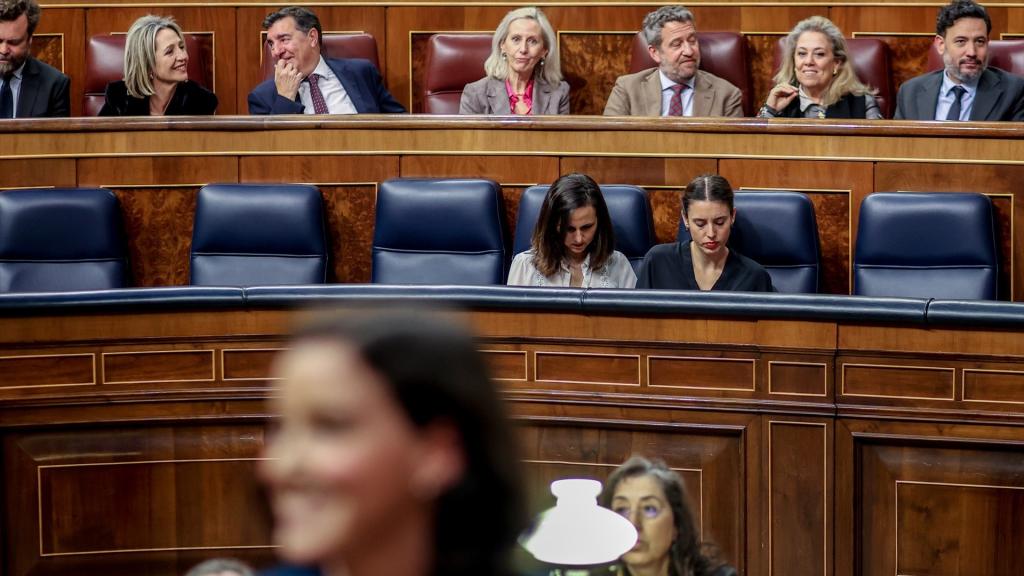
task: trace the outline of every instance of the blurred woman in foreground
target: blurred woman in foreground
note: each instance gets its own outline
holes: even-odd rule
[[[283,568],[267,573],[277,575],[320,574],[324,576],[460,576],[507,573],[507,555],[524,521],[515,447],[503,409],[470,334],[429,315],[393,312],[317,322],[300,331],[274,365],[273,374],[281,380],[281,396],[274,401],[281,416],[279,430],[271,437],[259,472],[268,489],[275,521],[274,540],[284,561],[308,568]]]

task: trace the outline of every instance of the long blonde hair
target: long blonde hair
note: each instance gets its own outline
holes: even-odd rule
[[[849,93],[858,96],[877,93],[877,91],[861,82],[849,62],[847,45],[839,28],[827,18],[820,16],[812,16],[798,23],[786,37],[783,59],[774,80],[778,84],[791,84],[796,82],[796,74],[794,58],[797,43],[801,35],[806,32],[818,32],[829,38],[834,58],[841,63],[838,71],[833,78],[822,99],[822,105],[826,107],[835,103]]]
[[[484,67],[486,74],[490,77],[502,80],[507,79],[509,72],[507,60],[502,56],[501,47],[508,35],[510,26],[513,21],[520,19],[530,19],[537,22],[541,30],[544,43],[547,54],[534,70],[534,78],[540,77],[543,82],[556,87],[562,79],[560,64],[554,29],[544,14],[538,7],[523,7],[508,12],[497,27],[492,40],[492,50],[485,62]]]
[[[172,17],[162,17],[151,15],[147,15],[136,20],[129,29],[126,40],[124,63],[124,79],[129,95],[136,98],[144,98],[155,94],[152,76],[155,66],[156,36],[162,29],[172,29],[182,41],[184,37],[181,29]]]

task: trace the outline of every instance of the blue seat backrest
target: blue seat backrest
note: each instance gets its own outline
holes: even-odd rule
[[[125,287],[128,283],[129,274],[126,242],[119,202],[110,190],[86,188],[58,188],[0,191],[0,292],[36,292],[98,290]]]
[[[494,181],[477,179],[438,179],[400,178],[382,182],[378,192],[372,254],[372,282],[383,284],[428,284],[483,285],[504,283],[507,260],[504,231],[504,209],[500,187]]]
[[[805,194],[788,191],[742,191],[735,194],[736,219],[729,242],[731,248],[761,264],[768,271],[777,290],[784,293],[817,293],[819,284],[820,264],[819,237],[813,205]],[[690,241],[690,236],[681,219],[677,236],[680,241]]]
[[[629,185],[601,185],[600,188],[605,199],[613,225],[615,236],[615,249],[623,253],[637,271],[645,255],[655,242],[655,235],[651,210],[646,191],[642,188]],[[549,188],[548,184],[526,188],[520,200],[513,244],[513,255],[530,249],[532,235]]]
[[[900,296],[948,299],[997,299],[998,259],[991,201],[985,195],[974,193],[876,193],[866,197],[861,204],[855,251],[853,277],[855,294],[871,296]]]
[[[321,194],[316,186],[288,184],[212,184],[203,187],[198,193],[192,241],[190,264],[190,281],[192,285],[221,286],[236,286],[314,284],[326,282],[328,255]]]

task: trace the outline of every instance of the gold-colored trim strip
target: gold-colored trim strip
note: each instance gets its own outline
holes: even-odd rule
[[[544,351],[534,351],[533,378],[534,382],[595,385],[642,387],[642,369],[639,354],[616,354],[569,352]],[[538,359],[541,356],[579,356],[620,358],[627,359],[635,358],[637,362],[637,384],[624,383],[568,380],[542,380],[537,377]]]
[[[282,352],[290,349],[288,348],[225,348],[219,350],[220,362],[220,373],[221,381],[250,381],[254,380],[265,381],[279,381],[284,379],[268,376],[261,378],[228,378],[225,373],[226,365],[225,356],[227,352]]]
[[[36,466],[37,480],[37,504],[39,535],[39,554],[41,558],[46,557],[78,556],[104,554],[168,551],[203,550],[238,549],[255,549],[276,548],[276,545],[252,545],[197,547],[148,548],[140,549],[124,549],[78,552],[45,553],[43,549],[43,536],[42,485],[42,473],[44,469],[72,468],[148,464],[215,462],[264,461],[272,459],[261,457],[252,458],[225,458],[203,459],[159,460],[114,462],[103,462],[60,464],[45,464]]]
[[[523,378],[501,378],[493,377],[494,380],[501,381],[520,381],[525,382],[529,380],[529,351],[483,349],[479,349],[479,353],[500,354],[521,354],[523,357]]]
[[[772,425],[776,424],[802,426],[823,427],[823,479],[824,483],[823,490],[823,565],[825,569],[825,576],[829,574],[829,516],[828,512],[829,496],[828,483],[830,478],[829,474],[828,447],[828,424],[824,423],[778,420],[769,420],[767,439],[768,460],[767,464],[768,472],[768,575],[772,576],[774,546],[772,525],[773,513],[772,480],[773,476],[772,465]]]
[[[768,360],[768,393],[778,395],[804,396],[819,397],[828,397],[828,367],[827,363],[803,362]],[[772,390],[772,366],[777,364],[782,365],[807,366],[821,366],[823,370],[823,391],[821,394],[811,393],[784,392],[776,392]]]
[[[211,349],[200,349],[196,350],[148,350],[117,352],[102,352],[101,355],[103,361],[104,371],[104,376],[103,385],[120,385],[137,384],[160,383],[175,383],[216,381],[216,351]],[[175,354],[177,353],[206,353],[210,354],[211,368],[210,378],[206,379],[201,378],[189,379],[153,380],[125,381],[107,381],[105,371],[107,356],[130,356],[150,354]]]
[[[97,375],[96,353],[69,353],[67,354],[38,354],[20,355],[0,356],[0,360],[32,358],[62,358],[87,356],[91,358],[92,364],[92,371],[93,381],[89,382],[58,384],[24,385],[14,385],[12,386],[0,385],[0,390],[27,389],[75,386],[94,386],[98,384]]]
[[[845,396],[879,398],[887,398],[911,400],[956,401],[956,367],[948,367],[913,366],[905,365],[887,365],[852,363],[844,363],[841,372],[842,377],[841,390],[840,395]],[[911,370],[940,371],[948,371],[952,373],[952,387],[950,398],[926,397],[909,396],[880,394],[865,394],[847,393],[845,390],[845,377],[847,367]]]
[[[648,387],[653,388],[663,388],[703,390],[724,391],[731,391],[756,392],[756,381],[757,363],[756,359],[738,358],[724,358],[697,356],[674,356],[648,355],[646,365],[648,378],[647,379]],[[683,360],[715,361],[728,362],[742,362],[751,364],[751,388],[726,387],[709,387],[678,385],[650,384],[650,359]]]

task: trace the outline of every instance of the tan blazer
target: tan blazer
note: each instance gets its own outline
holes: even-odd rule
[[[617,80],[604,110],[604,115],[627,116],[661,116],[662,90],[658,67],[627,75],[620,76]],[[698,70],[694,84],[693,113],[694,117],[724,116],[741,117],[743,113],[742,108],[742,94],[739,89],[727,81],[702,70]]]
[[[511,114],[508,95],[505,86],[505,81],[490,77],[485,77],[479,80],[466,85],[460,101],[460,114],[486,114],[507,115]],[[556,88],[538,79],[534,84],[533,107],[533,115],[548,115],[569,114],[569,85],[562,80]]]

